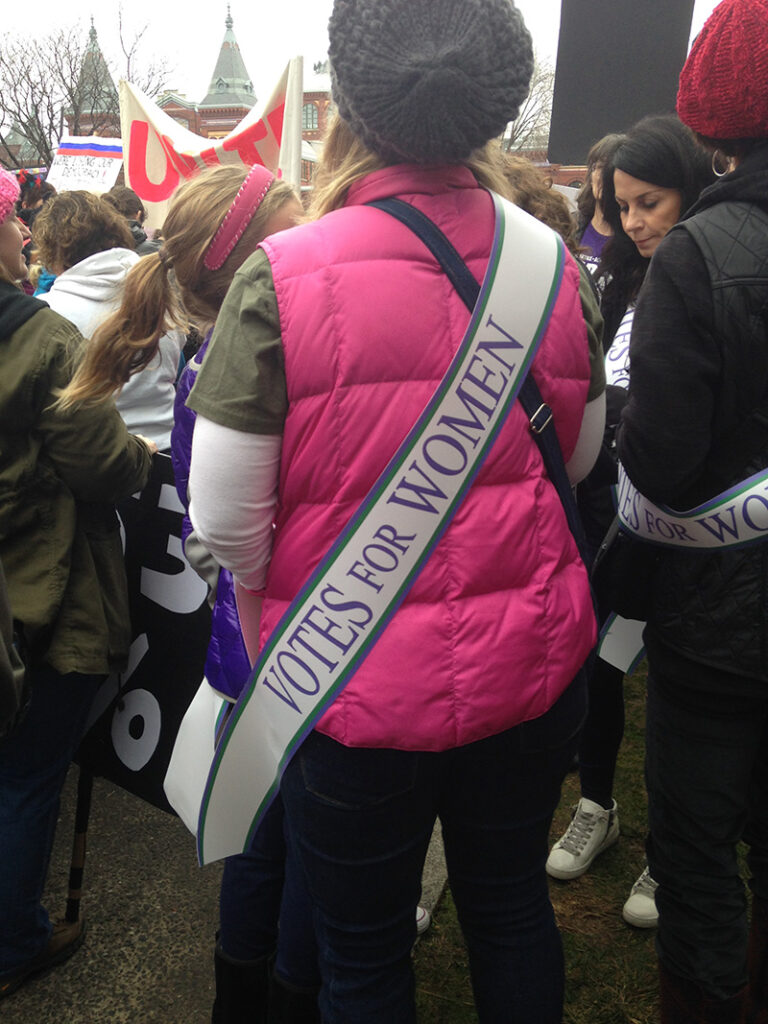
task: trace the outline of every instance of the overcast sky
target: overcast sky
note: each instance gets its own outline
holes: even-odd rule
[[[129,39],[146,26],[141,52],[145,61],[152,57],[164,56],[170,69],[168,86],[186,94],[187,98],[198,103],[206,93],[225,31],[227,3],[218,1],[201,6],[186,0],[176,3],[159,0],[128,0],[122,5],[125,36]],[[308,70],[315,61],[324,59],[327,49],[327,24],[333,0],[230,0],[234,29],[245,63],[251,75],[259,102],[267,100],[289,58],[303,54]],[[15,32],[27,38],[36,25],[43,34],[63,24],[79,23],[87,33],[92,15],[104,55],[118,65],[118,0],[35,0],[32,15],[24,3],[3,4],[3,32]],[[559,28],[560,0],[515,0],[531,31],[538,53],[555,61]],[[719,0],[695,0],[693,33],[697,31]]]

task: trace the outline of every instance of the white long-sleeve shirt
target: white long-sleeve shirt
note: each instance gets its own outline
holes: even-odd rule
[[[220,425],[198,414],[195,424],[189,482],[190,500],[189,514],[198,539],[220,564],[232,572],[236,580],[249,590],[260,590],[264,585],[272,544],[272,524],[277,495],[282,440],[280,436],[248,433]]]

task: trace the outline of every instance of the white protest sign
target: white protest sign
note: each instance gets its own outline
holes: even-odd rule
[[[630,620],[612,613],[606,621],[601,631],[597,653],[598,657],[630,676],[646,653],[642,635],[647,623],[636,620]]]
[[[94,136],[65,136],[61,139],[46,179],[57,191],[82,190],[97,193],[107,192],[115,185],[122,164],[123,152],[121,139],[105,138]]]

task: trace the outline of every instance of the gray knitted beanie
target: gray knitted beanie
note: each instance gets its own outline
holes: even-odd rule
[[[527,94],[533,67],[532,39],[512,0],[335,0],[329,26],[332,91],[340,115],[368,147],[390,162],[462,162],[474,150],[501,133],[507,123],[515,118]]]

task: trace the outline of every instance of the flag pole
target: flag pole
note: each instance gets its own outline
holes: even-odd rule
[[[278,164],[282,179],[299,189],[301,185],[301,164],[303,88],[303,57],[299,56],[291,59],[289,63],[282,137]]]

